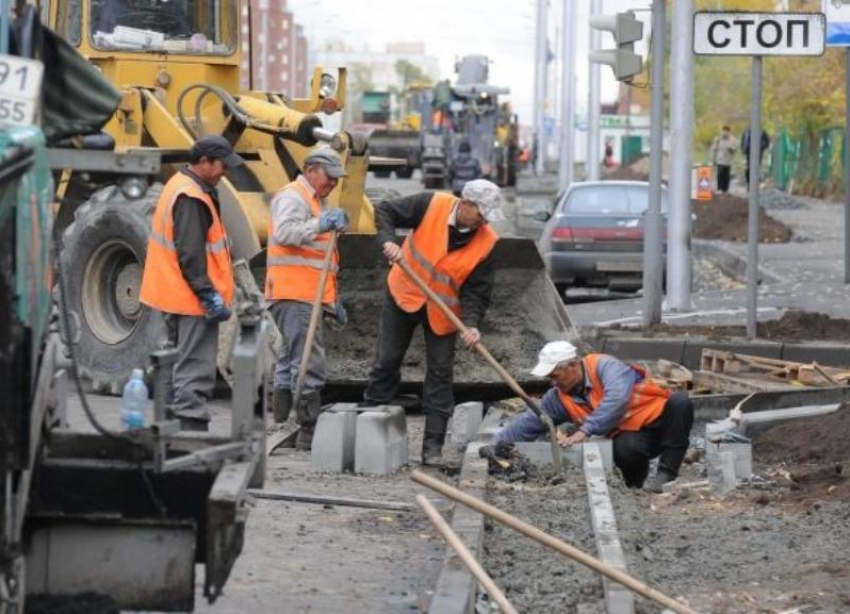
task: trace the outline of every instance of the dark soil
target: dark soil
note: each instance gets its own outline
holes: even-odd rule
[[[110,597],[93,593],[82,593],[71,596],[60,596],[36,595],[27,597],[26,608],[27,614],[119,614],[120,610],[115,601]]]
[[[746,242],[748,237],[748,201],[732,195],[715,194],[713,201],[692,201],[692,211],[696,217],[693,226],[693,237],[701,239],[722,240],[733,242]],[[793,235],[791,229],[767,214],[763,208],[759,207],[759,242],[764,243],[788,243]]]
[[[841,342],[850,342],[850,319],[833,318],[828,315],[790,310],[784,313],[780,319],[757,323],[757,336],[761,339],[782,342],[828,341]],[[711,338],[742,337],[746,334],[745,326],[727,325],[693,325],[689,326],[661,323],[644,330],[647,335],[703,336]],[[605,329],[607,331],[634,331],[634,328],[615,324]]]
[[[850,501],[850,430],[850,405],[845,404],[834,414],[804,422],[791,422],[780,425],[759,436],[754,443],[754,459],[761,464],[786,466],[790,499],[821,499]]]

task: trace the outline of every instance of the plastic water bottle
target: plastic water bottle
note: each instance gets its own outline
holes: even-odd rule
[[[144,382],[142,369],[134,369],[130,379],[125,386],[123,390],[121,403],[122,423],[125,430],[133,431],[141,429],[145,427],[145,417],[148,404],[148,390]]]

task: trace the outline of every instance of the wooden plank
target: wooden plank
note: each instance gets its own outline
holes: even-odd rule
[[[714,391],[725,392],[738,392],[745,393],[767,391],[793,390],[798,388],[788,384],[786,384],[749,378],[735,377],[723,374],[703,371],[694,372],[694,381],[695,385],[704,387]]]

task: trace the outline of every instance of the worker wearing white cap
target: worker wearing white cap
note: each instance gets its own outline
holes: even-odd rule
[[[474,180],[465,185],[460,200],[451,194],[424,192],[402,198],[377,203],[375,210],[377,237],[383,253],[392,264],[404,259],[411,269],[430,286],[469,329],[460,338],[469,349],[480,340],[479,326],[489,305],[494,283],[492,252],[499,236],[488,224],[505,219],[500,207],[501,194],[497,185],[485,180]],[[452,389],[455,345],[458,331],[445,314],[429,301],[420,288],[397,266],[393,266],[388,277],[388,291],[383,302],[376,356],[363,399],[371,405],[388,404],[396,397],[401,379],[400,368],[414,331],[419,326],[423,326],[427,359],[422,398],[423,411],[426,417],[422,456],[424,465],[441,462],[447,424],[455,406]],[[411,229],[400,247],[397,229]]]
[[[535,376],[549,378],[553,385],[541,401],[541,410],[549,415],[556,425],[570,420],[577,428],[571,435],[559,435],[561,445],[580,443],[592,436],[612,437],[614,462],[621,471],[627,486],[638,488],[644,485],[652,458],[659,457],[658,472],[646,484],[646,490],[661,493],[662,485],[675,479],[687,449],[693,417],[693,405],[686,393],[672,393],[647,378],[643,368],[627,364],[612,356],[603,354],[588,354],[582,358],[573,344],[567,341],[555,341],[545,345],[539,353],[538,363],[531,372]],[[546,427],[528,410],[496,434],[495,444],[537,440],[547,434]]]

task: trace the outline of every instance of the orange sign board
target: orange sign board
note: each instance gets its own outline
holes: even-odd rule
[[[711,166],[698,166],[696,169],[696,200],[700,200],[709,201],[713,199],[712,180],[713,170]]]

